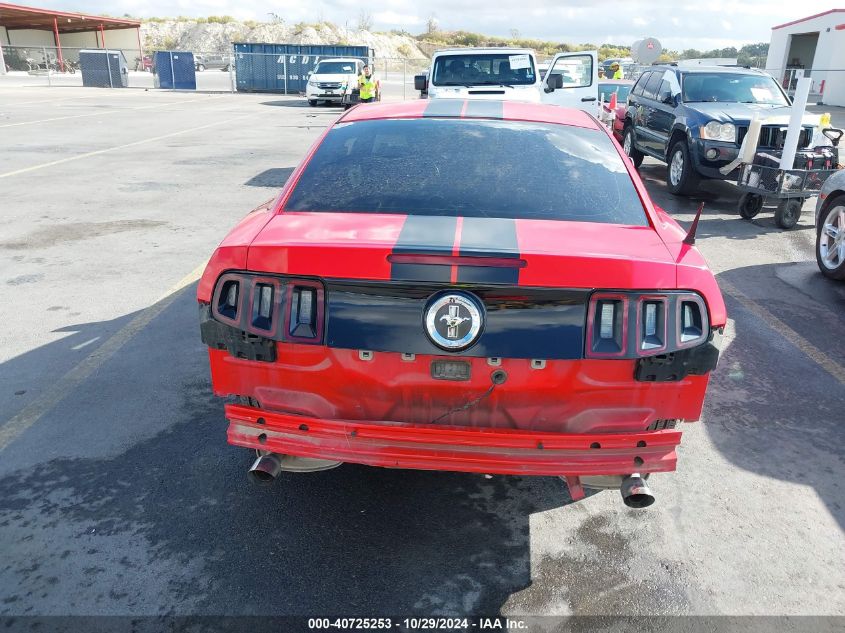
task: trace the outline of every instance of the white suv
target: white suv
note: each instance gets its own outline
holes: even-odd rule
[[[357,87],[357,78],[361,74],[364,64],[363,60],[356,58],[332,58],[320,60],[309,77],[306,88],[306,95],[309,106],[316,106],[319,101],[333,102],[338,104],[342,103],[344,95]]]

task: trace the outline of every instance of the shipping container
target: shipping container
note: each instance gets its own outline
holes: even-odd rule
[[[304,93],[309,74],[321,59],[337,57],[352,57],[371,62],[375,52],[366,46],[278,44],[258,43],[234,43],[237,90],[245,92],[275,92],[287,94],[299,94]]]
[[[155,88],[169,89],[196,90],[196,74],[194,57],[192,52],[159,51],[154,53],[153,64],[154,82]]]

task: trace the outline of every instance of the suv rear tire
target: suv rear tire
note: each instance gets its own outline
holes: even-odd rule
[[[681,138],[671,146],[667,156],[667,187],[670,192],[677,195],[688,195],[696,191],[700,180],[694,170],[686,140]]]
[[[645,155],[634,147],[633,128],[629,125],[624,129],[623,142],[623,152],[630,157],[634,166],[638,169],[642,163]]]

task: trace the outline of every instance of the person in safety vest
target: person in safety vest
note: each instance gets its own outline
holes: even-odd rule
[[[362,70],[362,74],[358,78],[358,84],[360,95],[360,101],[366,103],[372,102],[376,100],[378,92],[378,85],[377,81],[373,75],[371,67],[369,65],[365,65]]]
[[[618,62],[613,62],[610,67],[611,74],[611,78],[615,80],[619,80],[623,79],[623,72]]]

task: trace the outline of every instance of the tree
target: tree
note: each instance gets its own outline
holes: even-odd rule
[[[359,14],[358,21],[358,30],[363,31],[371,31],[373,27],[373,20],[372,16],[369,12],[364,9],[362,9]]]
[[[428,19],[426,23],[426,34],[431,35],[435,33],[439,30],[439,24],[437,19],[435,15],[431,14]]]
[[[512,39],[515,40],[519,40],[521,36],[520,32],[518,29],[514,28],[510,30],[510,34]]]

